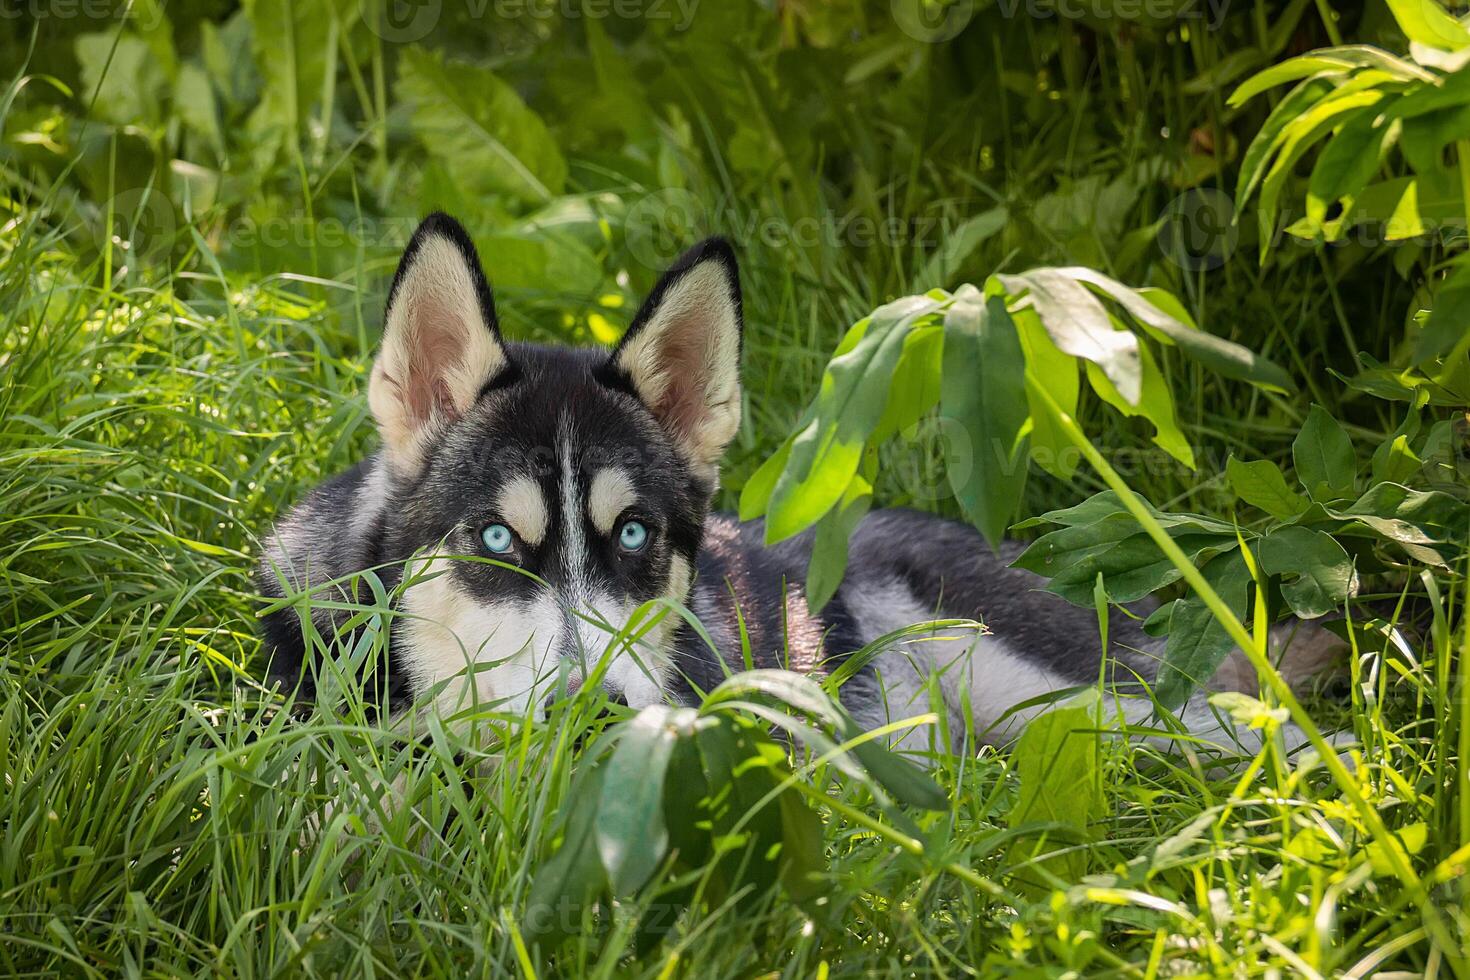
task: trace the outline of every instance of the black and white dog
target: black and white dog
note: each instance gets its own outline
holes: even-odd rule
[[[763,546],[763,527],[709,511],[723,453],[741,422],[742,301],[735,256],[724,240],[712,239],[691,249],[663,276],[614,351],[508,343],[499,332],[492,296],[471,240],[455,220],[437,213],[420,224],[400,262],[389,296],[384,336],[367,393],[383,442],[379,452],[312,491],[274,530],[262,563],[261,588],[269,596],[332,599],[303,615],[300,602],[268,614],[265,625],[275,673],[295,678],[309,655],[303,620],[330,640],[356,593],[344,584],[371,568],[397,596],[387,671],[396,697],[451,714],[477,704],[521,715],[537,713],[548,695],[593,676],[628,706],[691,700],[746,664],[820,672],[893,631],[941,619],[983,622],[986,628],[931,628],[894,640],[842,687],[841,699],[859,721],[871,727],[927,711],[935,678],[957,734],[967,709],[986,741],[1004,741],[1038,708],[1010,709],[1054,691],[1097,683],[1103,665],[1096,615],[1040,590],[1041,580],[994,554],[968,526],[911,511],[882,511],[866,518],[851,539],[847,581],[819,615],[810,614],[802,590],[811,537]],[[1158,643],[1121,612],[1108,624],[1116,675],[1151,680],[1156,674]],[[1208,706],[1198,697],[1181,716],[1197,731],[1222,729]],[[705,634],[670,609],[674,603],[691,610]],[[1141,719],[1153,706],[1143,698],[1123,713]]]

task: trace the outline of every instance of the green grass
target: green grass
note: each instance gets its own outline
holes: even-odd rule
[[[824,794],[825,903],[816,919],[776,893],[748,906],[719,902],[670,921],[660,944],[639,945],[639,907],[667,902],[670,880],[604,914],[557,951],[530,946],[521,931],[533,870],[554,851],[583,745],[610,723],[588,696],[540,727],[488,714],[468,732],[433,731],[426,743],[370,722],[361,705],[286,709],[262,687],[253,564],[272,518],[324,476],[356,460],[375,440],[362,396],[387,280],[411,219],[428,204],[461,205],[482,237],[516,229],[530,208],[465,193],[405,127],[387,85],[395,57],[386,44],[334,75],[337,116],[261,164],[233,130],[218,158],[167,103],[159,116],[89,98],[69,34],[41,33],[27,72],[60,76],[78,93],[65,99],[35,77],[4,106],[0,259],[0,972],[18,975],[277,975],[904,976],[1463,975],[1470,932],[1470,725],[1466,570],[1421,580],[1418,569],[1384,577],[1384,588],[1406,584],[1435,617],[1410,657],[1364,650],[1348,696],[1307,701],[1320,724],[1356,733],[1355,786],[1407,851],[1411,883],[1323,769],[1269,750],[1233,771],[1113,733],[1100,737],[1100,814],[1081,837],[1026,813],[1018,758],[993,748],[934,760],[949,809],[907,813],[911,829],[823,767],[808,776]],[[1116,222],[1075,214],[1075,182],[1097,175],[1106,188],[1142,159],[1186,157],[1177,135],[1205,125],[1248,137],[1251,119],[1224,115],[1221,85],[1185,95],[1184,85],[1269,28],[1322,29],[1258,3],[1217,34],[1175,32],[1088,48],[1089,28],[1072,22],[981,19],[952,45],[912,49],[868,79],[842,75],[894,39],[881,10],[868,11],[859,44],[818,44],[818,14],[795,15],[804,50],[784,51],[756,8],[747,64],[723,59],[702,36],[619,37],[654,121],[612,126],[590,109],[553,128],[571,168],[561,205],[611,195],[623,208],[676,174],[729,225],[791,229],[804,217],[934,218],[936,243],[972,214],[1001,202],[1011,211],[1006,230],[965,258],[957,279],[1044,262],[1091,262],[1130,282],[1167,284],[1206,325],[1287,365],[1303,391],[1273,397],[1167,362],[1184,429],[1203,448],[1282,460],[1312,401],[1326,405],[1367,448],[1399,423],[1398,407],[1352,395],[1327,369],[1352,372],[1357,349],[1387,360],[1400,344],[1408,292],[1386,255],[1292,249],[1261,267],[1248,243],[1220,270],[1190,274],[1160,259],[1148,227],[1178,188],[1161,178],[1119,195]],[[730,455],[723,505],[794,424],[842,330],[884,300],[920,288],[931,244],[793,244],[739,240],[747,303],[746,420]],[[507,330],[516,337],[592,342],[591,313],[622,323],[655,271],[631,254],[615,207],[555,245],[552,272],[496,275]],[[539,87],[547,65],[575,62],[586,40],[571,29],[518,50],[496,33],[495,70],[518,83],[547,118],[574,111],[581,91]],[[1130,473],[1129,484],[1157,505],[1229,516],[1235,504],[1216,471],[1171,467]],[[932,437],[886,447],[881,501],[915,504],[914,476],[937,465]],[[162,243],[136,234],[116,195],[150,185],[166,194],[175,227]],[[1073,482],[1033,478],[1020,514],[1071,504],[1104,485],[1085,469]],[[1147,429],[1085,402],[1083,428],[1105,449],[1147,446]],[[206,200],[183,188],[175,158],[238,180]],[[363,216],[376,231],[346,245],[325,240],[322,222]],[[172,11],[180,51],[203,49],[199,12]],[[245,219],[293,221],[284,245],[249,240]],[[216,82],[226,127],[244,127],[246,92]],[[571,275],[585,246],[596,274]],[[391,786],[415,805],[388,806]]]

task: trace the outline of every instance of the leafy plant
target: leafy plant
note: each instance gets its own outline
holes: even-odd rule
[[[790,771],[787,747],[771,737],[766,726],[773,726],[818,755],[812,766],[831,767],[867,790],[878,804],[891,810],[895,803],[942,810],[946,795],[931,779],[864,733],[812,679],[785,671],[757,670],[734,676],[714,689],[699,709],[654,705],[604,735],[587,753],[572,792],[574,803],[563,815],[559,850],[536,872],[525,916],[524,932],[538,941],[553,941],[578,932],[607,897],[634,899],[647,884],[654,892],[646,901],[657,909],[639,928],[651,940],[689,903],[757,905],[778,881],[787,895],[817,916],[825,869],[820,818],[809,802],[830,803],[806,772]],[[652,880],[661,868],[669,873],[661,880]]]
[[[1253,601],[1267,603],[1266,622],[1293,616],[1312,620],[1342,608],[1358,591],[1362,576],[1427,566],[1447,573],[1470,541],[1470,497],[1462,488],[1416,490],[1397,482],[1420,474],[1409,470],[1420,458],[1397,433],[1376,453],[1371,477],[1360,478],[1350,437],[1331,416],[1315,405],[1291,448],[1300,490],[1292,489],[1274,461],[1229,459],[1225,477],[1240,502],[1266,515],[1245,525],[1198,514],[1149,511],[1240,621],[1249,621]],[[1111,489],[1077,505],[1022,522],[1017,528],[1055,527],[1034,541],[1015,563],[1048,579],[1049,590],[1077,604],[1091,604],[1099,578],[1111,601],[1127,603],[1151,595],[1179,581],[1182,572],[1147,535]],[[1236,643],[1199,596],[1187,595],[1165,602],[1146,621],[1145,630],[1168,637],[1165,656],[1154,694],[1165,707],[1178,708],[1197,684],[1211,675]],[[1431,431],[1415,446],[1426,455],[1439,438]]]
[[[1407,400],[1421,388],[1435,405],[1462,405],[1470,401],[1470,255],[1464,248],[1470,202],[1470,27],[1429,0],[1387,0],[1390,10],[1410,44],[1408,59],[1365,45],[1337,46],[1306,53],[1262,71],[1239,86],[1228,101],[1237,106],[1283,83],[1297,83],[1277,104],[1247,150],[1236,182],[1239,206],[1256,197],[1263,254],[1272,247],[1281,200],[1300,160],[1321,143],[1305,186],[1304,215],[1287,226],[1287,233],[1312,242],[1337,243],[1351,240],[1355,233],[1376,234],[1380,243],[1409,243],[1395,261],[1402,267],[1415,261],[1423,267],[1427,296],[1417,298],[1412,312],[1417,334],[1397,369],[1386,369],[1371,361],[1355,384],[1362,389]],[[1385,177],[1384,169],[1395,148],[1411,173]]]
[[[797,429],[745,484],[739,504],[742,520],[766,516],[766,541],[773,544],[816,526],[807,584],[808,604],[819,609],[836,591],[846,565],[848,536],[871,502],[879,444],[914,425],[935,407],[949,429],[945,476],[965,515],[997,546],[1019,503],[1031,460],[1059,478],[1069,478],[1077,465],[1069,443],[1037,401],[1032,386],[1043,386],[1065,412],[1076,413],[1080,395],[1079,364],[1097,398],[1124,416],[1140,416],[1153,424],[1153,442],[1183,465],[1194,468],[1194,455],[1175,418],[1174,400],[1156,355],[1145,340],[1173,349],[1222,375],[1274,390],[1290,389],[1290,376],[1273,362],[1199,329],[1176,298],[1159,288],[1134,290],[1095,270],[1072,267],[990,276],[983,292],[967,284],[952,294],[939,290],[890,302],[854,325],[837,348]]]

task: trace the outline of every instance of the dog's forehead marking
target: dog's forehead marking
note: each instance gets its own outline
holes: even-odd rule
[[[569,593],[568,598],[574,603],[585,595],[588,570],[588,557],[583,529],[583,509],[581,495],[581,485],[576,458],[577,447],[572,435],[572,421],[566,414],[560,420],[558,435],[558,452],[560,467],[560,520],[564,569],[568,581]]]
[[[594,525],[601,534],[610,534],[619,516],[638,499],[631,477],[625,469],[619,466],[610,466],[597,470],[593,475],[588,496],[588,513]]]
[[[544,540],[548,525],[549,515],[545,497],[540,486],[527,475],[521,474],[514,477],[500,489],[497,499],[497,510],[521,539],[536,547]]]

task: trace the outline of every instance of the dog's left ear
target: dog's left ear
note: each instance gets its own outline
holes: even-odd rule
[[[740,362],[742,321],[742,301],[735,255],[728,241],[713,237],[692,248],[660,279],[609,360],[609,368],[630,386],[668,433],[699,475],[714,485],[724,450],[738,429],[741,415]]]
[[[421,222],[405,250],[390,291],[382,343],[369,383],[369,404],[379,426],[389,462],[400,475],[409,476],[422,468],[426,447],[436,435],[466,413],[489,384],[512,368],[499,333],[493,299],[470,236],[456,220],[437,212]]]

